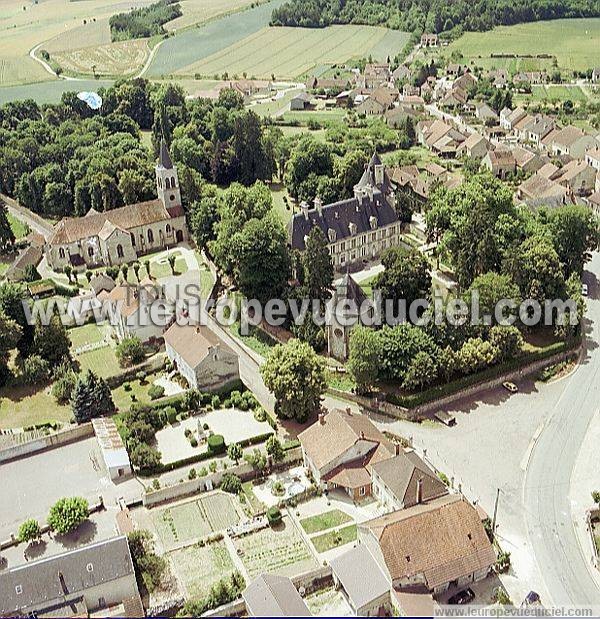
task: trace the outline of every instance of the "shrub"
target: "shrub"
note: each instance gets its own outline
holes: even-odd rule
[[[217,462],[215,461],[211,461],[209,464],[209,469],[211,473],[215,473],[217,469]]]
[[[128,367],[139,363],[144,360],[145,356],[144,346],[139,338],[134,336],[132,337],[125,338],[117,345],[115,353],[121,367]]]
[[[136,379],[142,384],[144,384],[146,380],[147,374],[148,373],[142,370],[136,373]]]
[[[190,440],[190,445],[194,448],[196,448],[198,446],[198,442],[196,438],[194,437],[193,436]]]
[[[63,498],[56,502],[51,508],[48,516],[47,521],[52,530],[59,534],[64,535],[70,533],[82,524],[88,518],[89,508],[88,501],[80,497],[71,497],[69,498]]]
[[[128,382],[124,382],[122,386],[123,386],[123,390],[126,392],[130,392],[132,389],[131,384]]]
[[[37,354],[32,354],[23,361],[22,372],[24,382],[28,384],[36,384],[47,380],[50,374],[50,365],[48,361]]]
[[[207,442],[208,446],[208,450],[211,454],[215,455],[225,453],[226,449],[225,441],[223,435],[214,435],[209,437]]]
[[[171,424],[175,423],[178,414],[176,409],[172,406],[168,406],[163,409],[163,412],[168,423]]]
[[[224,473],[220,486],[223,491],[233,494],[238,494],[242,489],[242,483],[240,478],[236,475],[232,473]]]
[[[152,486],[154,490],[159,490],[161,486],[160,481],[158,478],[154,478],[156,479],[153,479]]]
[[[592,493],[592,497],[593,501],[597,504],[600,504],[600,491],[593,491]]]
[[[41,528],[38,521],[34,519],[27,519],[20,527],[18,533],[18,541],[22,543],[36,541],[41,538]]]
[[[221,405],[221,401],[219,396],[218,395],[214,395],[211,399],[211,404],[213,408],[214,409],[218,409]]]
[[[277,506],[273,506],[268,509],[266,513],[268,522],[269,522],[270,526],[276,526],[282,522],[282,515],[280,510]]]
[[[197,477],[197,473],[195,469],[191,468],[188,474],[188,479],[191,480],[195,479]]]
[[[271,491],[274,496],[283,496],[285,493],[285,488],[282,482],[278,480],[274,482],[272,486]]]
[[[510,552],[504,551],[500,551],[495,565],[495,569],[497,573],[505,573],[509,570],[511,563]]]
[[[151,400],[155,400],[160,398],[164,396],[165,391],[164,387],[163,387],[159,385],[152,385],[148,390],[148,394]]]
[[[192,434],[192,432],[190,428],[187,428],[184,430],[184,434],[186,438],[189,438]]]
[[[199,477],[205,477],[208,475],[208,471],[206,467],[203,466],[199,471],[198,473]]]
[[[153,447],[145,443],[140,443],[131,452],[130,457],[132,465],[140,469],[152,470],[160,465],[161,457],[160,452]]]

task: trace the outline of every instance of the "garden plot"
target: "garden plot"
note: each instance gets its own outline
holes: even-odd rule
[[[169,553],[169,557],[172,561],[173,569],[178,575],[179,579],[186,591],[188,599],[198,599],[204,597],[209,591],[212,585],[221,579],[230,575],[236,570],[224,542],[220,541],[202,546],[197,544]]]
[[[217,492],[205,495],[197,499],[157,510],[151,513],[152,522],[165,550],[169,551],[205,537],[214,532],[224,530],[240,521],[240,514],[232,497],[222,492]]]
[[[264,572],[287,576],[294,576],[318,567],[318,563],[290,518],[284,517],[282,524],[276,528],[267,528],[234,540],[234,545],[251,579]]]

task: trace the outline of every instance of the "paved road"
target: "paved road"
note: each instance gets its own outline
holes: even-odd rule
[[[584,437],[594,414],[600,407],[600,309],[599,286],[595,274],[600,272],[600,255],[596,253],[584,278],[589,285],[586,355],[583,363],[568,381],[565,390],[553,406],[531,454],[523,488],[523,498],[528,532],[537,562],[554,605],[600,605],[600,590],[591,570],[587,557],[578,540],[575,529],[585,525],[573,522],[569,494],[572,472]],[[590,458],[597,457],[597,453],[589,453]]]

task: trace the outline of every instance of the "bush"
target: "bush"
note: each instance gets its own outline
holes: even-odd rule
[[[197,473],[195,469],[192,468],[188,473],[188,479],[191,480],[195,479],[197,477]]]
[[[49,362],[38,355],[34,354],[28,357],[23,361],[22,368],[22,375],[25,383],[33,385],[47,380],[50,374],[50,366]]]
[[[211,399],[211,404],[214,410],[220,408],[221,404],[221,400],[219,396],[218,395],[214,395]]]
[[[125,338],[117,345],[115,353],[121,367],[128,367],[142,362],[145,357],[145,352],[144,347],[140,339],[136,336]]]
[[[242,489],[242,483],[240,478],[236,475],[232,473],[224,473],[220,486],[223,491],[233,494],[239,494]]]
[[[69,498],[63,498],[56,502],[51,508],[48,516],[47,521],[52,530],[61,535],[65,535],[73,531],[81,525],[84,521],[88,519],[89,509],[89,505],[86,499],[79,497],[71,497]]]
[[[169,424],[172,424],[176,422],[177,412],[176,408],[172,406],[168,406],[163,409],[164,416]]]
[[[509,570],[511,563],[510,552],[504,551],[500,551],[495,565],[495,569],[497,573],[505,573]]]
[[[207,441],[208,447],[208,451],[213,455],[225,453],[226,449],[225,441],[223,435],[214,435],[209,437]]]
[[[126,392],[130,392],[132,389],[131,384],[128,382],[124,382],[122,386],[123,386],[123,390]]]
[[[194,448],[196,448],[198,446],[198,442],[196,438],[194,437],[193,436],[190,440],[190,445]]]
[[[280,510],[277,506],[273,506],[268,509],[266,513],[268,522],[269,522],[270,526],[276,526],[282,522],[282,515]]]
[[[161,456],[160,452],[153,447],[145,443],[139,443],[132,451],[130,455],[131,462],[133,466],[143,470],[153,470],[160,466]]]
[[[151,400],[156,400],[164,396],[165,391],[164,387],[163,387],[159,385],[152,385],[148,390],[148,394]]]
[[[34,519],[27,519],[20,527],[18,533],[18,541],[22,543],[36,541],[41,538],[41,528],[38,521]]]

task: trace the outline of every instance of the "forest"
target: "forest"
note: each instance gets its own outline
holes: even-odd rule
[[[446,33],[457,37],[464,31],[486,31],[496,26],[555,19],[579,17],[595,17],[600,15],[600,3],[596,0],[479,0],[472,2],[465,0],[391,0],[385,3],[374,0],[349,0],[342,2],[335,0],[290,0],[272,12],[271,26],[323,27],[335,24],[356,24],[381,25],[389,28],[419,33],[425,32]]]
[[[112,41],[117,41],[140,38],[145,38],[164,33],[163,25],[168,22],[182,15],[181,6],[174,0],[159,0],[159,1],[147,7],[135,9],[129,12],[120,13],[112,16],[109,21]]]

